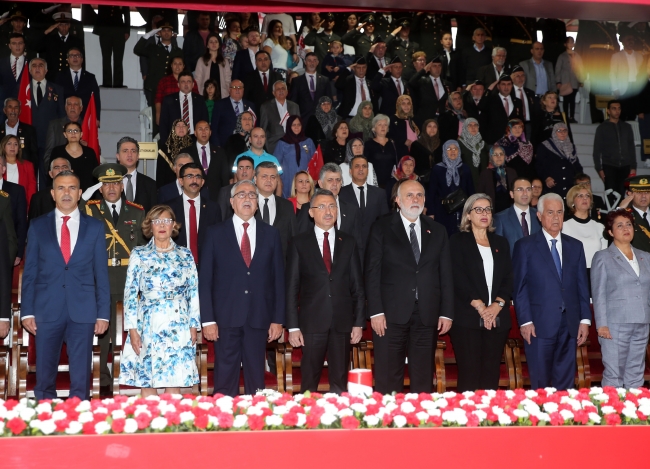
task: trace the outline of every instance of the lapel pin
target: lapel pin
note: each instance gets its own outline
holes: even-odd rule
[[[342,241],[342,238],[339,237],[339,239],[338,237],[339,241]]]
[[[428,234],[431,234],[430,230],[426,230]]]
[[[498,249],[494,249],[496,250],[494,251],[498,253],[500,251]]]

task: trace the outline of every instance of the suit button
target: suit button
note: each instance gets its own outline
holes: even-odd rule
[[[247,272],[247,275],[250,275],[250,272]]]
[[[175,312],[178,313],[178,309],[176,309]]]
[[[416,271],[416,274],[420,273],[418,272],[420,271]]]
[[[66,288],[66,285],[63,285],[63,288]]]
[[[565,168],[566,167],[562,167],[563,171]]]
[[[246,289],[245,294],[248,294],[248,291]]]
[[[328,280],[333,281],[333,279],[331,278]]]
[[[412,289],[412,291],[415,291],[415,289]]]
[[[331,293],[330,295],[327,296],[331,298]]]
[[[65,269],[66,270],[70,269],[66,266]],[[638,284],[637,283],[637,285],[638,285]]]

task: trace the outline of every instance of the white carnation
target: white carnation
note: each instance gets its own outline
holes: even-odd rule
[[[47,403],[41,403],[36,406],[35,410],[37,414],[46,413],[50,413],[52,412],[52,408],[51,404]]]
[[[415,408],[412,403],[408,402],[405,402],[401,404],[400,408],[403,413],[410,413],[415,412],[416,409]]]
[[[406,417],[402,415],[396,415],[393,419],[393,423],[395,427],[400,428],[404,427],[406,425],[407,421]]]
[[[362,420],[366,423],[367,426],[372,427],[376,426],[380,423],[380,419],[375,415],[365,415]]]
[[[193,422],[195,418],[195,416],[192,412],[188,411],[186,411],[181,413],[179,417],[181,423]]]
[[[265,418],[265,424],[270,427],[283,425],[282,424],[282,420],[283,421],[282,417],[278,415],[270,415]]]
[[[108,422],[104,421],[95,424],[95,432],[98,434],[102,434],[107,433],[111,430],[111,426]]]
[[[511,419],[507,414],[503,413],[498,415],[498,421],[500,425],[511,425],[512,423]]]
[[[568,410],[564,409],[560,411],[560,414],[565,421],[569,420],[574,418],[574,413]]]
[[[590,420],[595,423],[599,425],[602,419],[598,414],[594,412],[590,412],[588,415],[589,419]]]
[[[59,411],[54,411],[52,414],[52,419],[55,421],[59,420],[63,420],[67,418],[67,416],[66,412],[62,410],[57,410]]]
[[[246,415],[241,414],[236,416],[235,417],[233,423],[233,428],[241,428],[245,427],[248,423],[248,416]]]
[[[73,435],[80,433],[82,431],[83,427],[82,423],[81,423],[77,421],[71,421],[68,426],[68,427],[65,431],[66,434]]]
[[[543,404],[544,411],[548,413],[553,413],[557,411],[558,410],[558,406],[556,403],[552,402],[548,402]]]
[[[124,410],[120,409],[115,409],[117,410],[112,411],[111,416],[114,420],[117,419],[124,419],[126,418],[126,414]]]
[[[79,416],[77,420],[79,422],[82,424],[90,422],[94,420],[94,415],[90,412],[84,412],[79,415]]]
[[[79,403],[75,409],[78,413],[89,411],[91,410],[90,402],[86,400]]]
[[[150,424],[150,428],[153,430],[164,430],[167,426],[167,419],[160,416],[153,419]]]
[[[337,421],[337,419],[336,415],[328,413],[325,413],[321,416],[320,421],[322,425],[329,426],[333,424],[333,423]]]
[[[602,414],[607,415],[607,414],[616,413],[616,411],[613,406],[605,405],[607,406],[602,406],[601,409]]]
[[[363,404],[359,403],[355,403],[350,406],[350,409],[355,412],[361,413],[365,413],[367,411],[367,407]]]
[[[29,421],[30,420],[36,415],[36,411],[32,408],[25,408],[21,410],[20,409],[19,414],[21,419],[25,421]]]

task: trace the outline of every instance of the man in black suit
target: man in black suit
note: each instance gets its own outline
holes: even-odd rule
[[[488,102],[486,90],[484,83],[480,81],[476,81],[473,83],[469,84],[462,94],[463,100],[463,108],[467,113],[468,117],[476,118],[479,123],[479,129],[487,129],[487,102]]]
[[[368,172],[368,161],[365,156],[361,155],[353,157],[349,164],[352,183],[345,186],[340,190],[340,196],[341,200],[352,205],[359,207],[358,229],[360,234],[360,239],[359,252],[361,261],[363,262],[367,241],[371,227],[377,219],[381,218],[389,212],[386,193],[384,189],[371,185],[367,184]]]
[[[482,66],[478,71],[477,80],[487,84],[487,85],[490,90],[494,88],[502,74],[509,74],[510,66],[506,64],[507,52],[505,48],[501,47],[494,47],[492,50],[492,63]]]
[[[233,183],[223,187],[220,189],[218,197],[218,203],[221,209],[222,216],[223,220],[231,218],[234,212],[230,202],[231,196],[231,190],[235,183],[238,181],[252,180],[254,176],[254,162],[253,158],[247,155],[243,155],[238,158],[236,169],[233,175]]]
[[[37,170],[39,161],[38,156],[37,137],[35,128],[31,125],[20,122],[19,117],[21,113],[21,106],[19,101],[14,98],[5,100],[5,104],[3,111],[7,118],[4,125],[0,125],[0,139],[4,138],[7,134],[7,129],[15,130],[15,135],[19,138],[22,150],[23,158],[31,162],[34,166],[35,173],[38,174]]]
[[[373,41],[369,51],[365,57],[367,65],[366,77],[370,80],[372,80],[376,74],[390,62],[390,57],[387,53],[387,47],[386,40],[380,36],[376,36]]]
[[[375,390],[383,394],[403,391],[404,383],[405,360],[408,355],[410,390],[416,393],[432,391],[433,375],[433,355],[438,336],[447,333],[451,327],[454,316],[454,304],[452,260],[446,231],[443,226],[422,214],[425,204],[425,190],[418,181],[406,181],[398,189],[396,200],[400,207],[400,212],[380,219],[372,227],[365,255],[365,283],[368,302],[368,313],[373,331],[373,341],[375,345]]]
[[[244,98],[252,102],[255,109],[260,109],[263,103],[273,98],[273,84],[277,81],[282,81],[283,79],[281,75],[271,69],[271,60],[270,56],[266,51],[260,50],[255,54],[256,70],[247,74],[243,80],[244,90]]]
[[[230,84],[229,91],[229,97],[221,99],[215,102],[212,115],[211,128],[211,143],[215,146],[223,147],[227,144],[228,139],[233,133],[236,127],[238,116],[245,111],[251,111],[255,115],[258,109],[250,100],[243,99],[244,93],[244,85],[242,81],[238,79],[233,79]]]
[[[11,97],[15,98],[18,96],[19,86],[27,64],[27,59],[25,55],[25,39],[20,33],[13,33],[9,35],[9,46],[10,54],[6,57],[0,58],[0,102],[4,102],[5,99]]]
[[[291,240],[286,267],[286,327],[289,332],[289,341],[293,347],[303,347],[301,362],[301,373],[302,379],[300,392],[317,391],[324,362],[327,355],[329,390],[339,394],[347,390],[347,375],[351,345],[359,342],[365,322],[364,312],[365,304],[362,269],[355,240],[353,236],[335,229],[337,217],[337,204],[334,196],[329,190],[317,189],[310,202],[310,213],[315,221],[314,230],[299,234]]]
[[[205,174],[201,165],[191,162],[182,166],[179,173],[179,182],[182,187],[183,194],[169,201],[169,205],[182,225],[175,240],[178,245],[188,247],[191,251],[197,264],[200,257],[201,250],[208,227],[221,222],[222,218],[220,207],[217,203],[201,196],[201,190],[205,181]]]
[[[533,107],[535,103],[535,92],[525,87],[526,75],[524,70],[521,66],[517,65],[512,68],[510,75],[513,83],[513,86],[511,96],[519,98],[522,102],[522,116],[521,120],[525,122],[525,134],[529,140],[533,135],[532,131],[533,127],[532,120],[535,114],[533,110]]]
[[[391,60],[390,64],[380,70],[371,81],[371,88],[376,94],[378,101],[382,101],[379,108],[379,113],[391,116],[395,114],[396,110],[396,102],[399,96],[406,94],[410,94],[407,83],[402,77],[404,67],[400,57],[396,57]]]
[[[157,203],[157,197],[156,182],[151,178],[137,171],[137,167],[139,159],[139,146],[137,141],[130,137],[125,136],[118,141],[116,158],[117,162],[121,164],[127,168],[128,173],[124,178],[124,190],[127,200],[141,205],[146,213]]]
[[[194,79],[191,73],[186,70],[178,74],[179,92],[165,96],[162,103],[159,128],[161,141],[166,142],[171,131],[173,122],[177,119],[183,119],[188,125],[190,134],[194,134],[196,124],[200,121],[209,121],[209,118],[205,98],[199,94],[192,92],[194,85]]]
[[[260,49],[261,37],[260,32],[256,29],[250,28],[246,34],[248,41],[248,48],[237,51],[234,59],[231,78],[232,81],[237,80],[242,80],[256,68],[256,60],[255,55]]]
[[[81,117],[84,107],[81,99],[77,96],[70,96],[64,100],[65,104],[64,108],[65,112],[65,116],[51,120],[47,127],[46,144],[44,154],[44,163],[47,169],[49,166],[49,162],[52,151],[56,146],[67,145],[67,140],[64,135],[63,128],[68,122],[77,122],[81,125],[82,121]],[[86,140],[81,140],[82,145],[86,145]],[[47,181],[48,186],[50,181],[45,179],[41,181]]]
[[[108,88],[114,87],[119,88],[123,88],[123,60],[126,42],[129,38],[130,34],[130,8],[126,7],[105,5],[99,5],[93,31],[93,34],[99,36],[100,45],[102,56],[102,70],[103,82],[102,86]]]
[[[485,140],[488,144],[492,144],[504,136],[509,119],[522,119],[523,113],[522,103],[519,98],[511,96],[512,88],[512,80],[509,75],[502,75],[497,85],[498,93],[491,93],[488,97],[487,107],[488,113],[488,124],[485,134]]]
[[[296,224],[296,218],[292,203],[285,199],[275,195],[276,190],[280,179],[277,166],[272,162],[260,162],[255,169],[255,184],[258,190],[258,209],[255,215],[257,219],[278,229],[280,233],[283,255],[286,256],[289,240],[297,233]]]
[[[83,40],[71,31],[71,23],[72,17],[71,13],[63,12],[54,14],[55,24],[46,29],[38,45],[39,56],[43,57],[48,63],[47,79],[53,81],[58,73],[68,69],[67,54],[70,49],[74,47],[83,50],[84,46]]]
[[[33,195],[29,204],[28,220],[32,220],[50,212],[55,209],[55,203],[51,194],[51,187],[48,186],[41,189]],[[53,179],[58,174],[63,171],[71,171],[70,162],[65,158],[56,158],[50,162],[49,176]]]
[[[291,83],[291,91],[289,96],[289,100],[297,103],[300,109],[301,120],[305,126],[309,119],[314,113],[321,96],[327,96],[331,98],[331,88],[329,79],[317,72],[319,64],[319,60],[315,53],[311,52],[306,55],[304,60],[305,68],[305,74],[293,79]]]
[[[11,259],[13,265],[18,265],[23,257],[25,249],[26,243],[28,223],[27,222],[27,202],[25,189],[21,185],[5,180],[1,179],[6,171],[6,160],[4,156],[0,156],[0,189],[8,194],[11,205],[11,209],[14,228],[17,238],[17,251],[15,259]]]
[[[442,61],[440,57],[435,57],[427,64],[425,68],[413,76],[409,82],[409,87],[415,110],[415,121],[418,126],[422,126],[423,122],[428,119],[437,119],[439,115],[444,112],[451,84],[441,78],[442,68]]]
[[[338,115],[344,118],[353,117],[357,114],[359,104],[363,101],[369,100],[373,102],[373,107],[378,108],[375,98],[370,85],[370,80],[366,77],[367,67],[367,61],[363,57],[358,59],[349,67],[350,72],[346,69],[342,70],[342,74],[335,84],[337,88],[343,90],[343,100],[337,111]]]
[[[196,140],[195,144],[182,150],[181,153],[187,153],[192,157],[194,162],[203,168],[205,175],[204,181],[209,192],[211,200],[216,202],[221,188],[228,185],[232,174],[232,169],[229,165],[224,151],[221,147],[210,144],[211,131],[210,126],[207,121],[198,121],[195,126],[195,134]]]
[[[72,96],[80,97],[82,104],[82,108],[81,119],[83,117],[90,101],[91,95],[94,95],[96,114],[98,125],[101,119],[101,101],[99,87],[97,83],[95,75],[82,68],[84,60],[82,50],[76,47],[69,49],[67,59],[69,66],[69,70],[64,70],[57,75],[55,82],[63,88],[65,98]]]

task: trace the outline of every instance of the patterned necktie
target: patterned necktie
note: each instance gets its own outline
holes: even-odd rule
[[[312,100],[314,100],[315,94],[315,89],[314,76],[312,75],[310,75],[310,93]]]
[[[40,80],[38,83],[37,81],[37,92],[36,96],[37,100],[36,104],[40,106],[41,103],[43,98],[43,92]]]
[[[240,249],[242,254],[243,260],[249,268],[252,260],[251,253],[251,248],[250,241],[249,237],[247,233],[247,228],[250,226],[248,222],[243,223],[244,232],[242,237]]]
[[[202,146],[202,152],[201,163],[203,167],[205,173],[207,174],[208,168],[208,164],[206,151],[206,147],[204,146]]]
[[[183,105],[182,118],[185,123],[188,127],[189,128],[190,127],[189,122],[189,106],[187,94],[185,94],[184,97]]]
[[[124,176],[127,178],[127,182],[125,192],[126,197],[128,201],[133,202],[134,198],[134,195],[132,181],[132,174],[128,174]]]
[[[330,245],[328,240],[329,232],[324,232],[323,249],[323,257],[324,263],[328,273],[331,273],[332,265],[332,259]]]
[[[363,78],[359,78],[359,82],[361,90],[361,99],[362,101],[366,101],[367,99],[367,95],[366,95],[364,86],[363,82]]]
[[[270,216],[268,204],[269,199],[265,197],[264,202],[262,220],[265,224],[270,224]]]
[[[197,216],[195,204],[195,200],[187,199],[190,205],[189,216],[189,247],[192,254],[196,263],[198,263],[199,258],[198,255],[198,239],[197,220]]]
[[[399,79],[395,81],[399,97],[400,96],[402,95],[401,87]]]
[[[503,98],[504,102],[504,108],[507,115],[508,117],[510,113],[509,106],[507,99],[507,97],[505,97]]]
[[[412,249],[416,262],[417,263],[419,263],[420,257],[420,250],[417,238],[417,236],[414,229],[416,225],[415,223],[411,223],[410,226],[410,242]]]
[[[239,101],[235,101],[234,104],[234,109],[236,117],[239,117],[240,114],[239,105],[240,102]]]
[[[520,88],[519,93],[520,91],[520,96],[519,96],[522,102],[523,110],[523,115],[525,120],[526,116],[526,99],[524,96],[523,88]]]
[[[78,71],[75,71],[75,76],[73,84],[75,91],[79,90],[78,89],[79,82]]]
[[[556,245],[557,241],[556,239],[552,239],[551,253],[556,267],[557,272],[560,278],[561,280],[562,278],[562,269],[560,257]]]
[[[61,229],[61,233],[60,244],[61,250],[64,260],[67,265],[71,256],[71,243],[69,227],[67,225],[68,220],[72,217],[68,216],[62,216],[63,222]]]
[[[440,100],[440,91],[439,87],[438,80],[437,78],[434,78],[435,92],[438,100]]]
[[[112,216],[114,225],[116,226],[118,222],[118,219],[119,215],[116,210],[116,204],[112,204]]]
[[[265,72],[262,73],[263,77],[263,82],[264,92],[267,93],[268,91],[268,80]]]
[[[17,81],[18,76],[17,75],[17,64],[18,58],[16,57],[12,57],[13,61],[12,68],[12,72],[15,80]]]
[[[358,188],[360,192],[360,199],[359,197],[360,203],[360,209],[365,209],[366,203],[365,204],[365,199],[364,186],[358,186]]]
[[[523,236],[529,236],[529,229],[528,224],[526,218],[526,212],[522,212],[521,215],[521,223]]]

